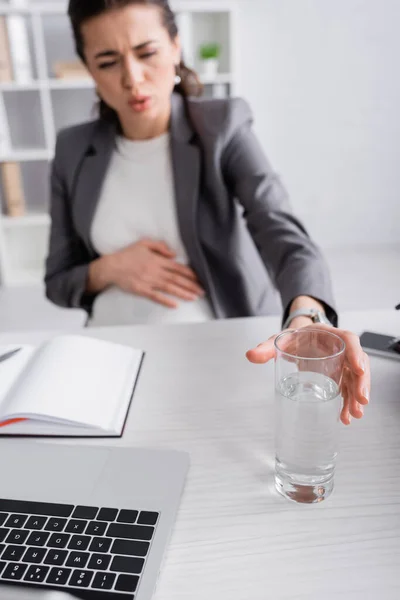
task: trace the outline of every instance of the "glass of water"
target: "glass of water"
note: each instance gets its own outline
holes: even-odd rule
[[[276,408],[275,431],[275,486],[282,495],[297,502],[310,503],[319,502],[328,497],[333,488],[335,463],[338,447],[339,419],[342,403],[340,388],[344,363],[345,342],[335,334],[316,328],[284,332],[276,338],[275,380]]]

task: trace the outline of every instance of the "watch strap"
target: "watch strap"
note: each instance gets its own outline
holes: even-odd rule
[[[328,324],[330,323],[325,314],[318,310],[313,308],[300,308],[290,313],[283,325],[283,329],[287,329],[294,318],[302,316],[309,317],[313,323],[324,323]]]

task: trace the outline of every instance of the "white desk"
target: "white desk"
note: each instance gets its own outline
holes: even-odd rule
[[[191,468],[178,519],[159,583],[156,600],[349,600],[398,600],[400,596],[400,362],[372,359],[373,385],[372,402],[363,420],[341,430],[341,452],[336,475],[336,489],[328,500],[316,506],[296,506],[278,496],[273,487],[273,424],[271,418],[273,399],[273,365],[255,366],[245,361],[244,352],[273,333],[280,326],[277,318],[217,322],[208,324],[85,330],[85,334],[142,347],[147,353],[124,438],[111,443],[157,446],[187,450],[191,455]],[[342,325],[358,332],[368,329],[389,333],[400,333],[400,315],[394,312],[343,314]],[[0,343],[11,341],[40,341],[49,337],[48,333],[0,335]]]

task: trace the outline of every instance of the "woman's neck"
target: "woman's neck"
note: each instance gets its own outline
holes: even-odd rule
[[[167,110],[162,114],[158,115],[158,117],[152,120],[127,118],[126,115],[120,116],[120,120],[123,136],[130,140],[147,140],[161,136],[169,130],[169,126],[171,111],[171,106],[169,106]]]

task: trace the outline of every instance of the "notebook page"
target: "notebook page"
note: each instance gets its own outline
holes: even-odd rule
[[[41,418],[51,417],[55,420],[63,420],[109,430],[115,420],[123,395],[127,393],[126,388],[127,373],[132,369],[132,363],[137,355],[141,356],[141,352],[121,345],[81,336],[59,336],[43,345],[37,352],[34,359],[25,371],[24,376],[13,390],[12,399],[8,407],[13,417],[30,415],[34,414]]]
[[[112,428],[114,432],[121,432],[124,424],[135,384],[140,369],[142,358],[142,353],[141,353],[134,357],[132,369],[128,371],[122,394],[122,400],[118,410],[114,416],[114,420]]]
[[[10,358],[0,363],[0,419],[3,419],[3,410],[6,409],[7,403],[6,397],[13,385],[15,385],[22,372],[32,357],[35,352],[34,347],[26,345],[25,346],[15,345],[6,345],[4,346],[0,346],[0,356],[19,347],[22,349],[19,352]]]

